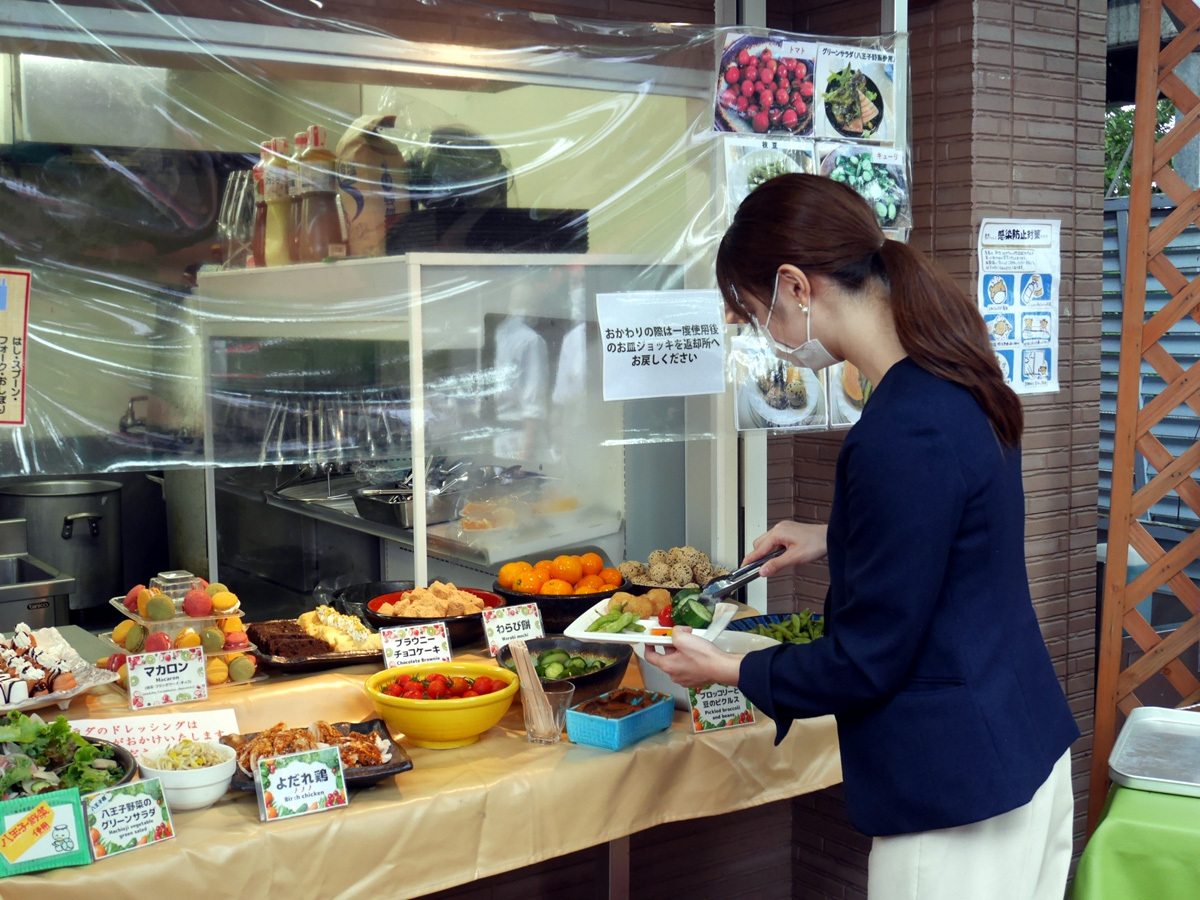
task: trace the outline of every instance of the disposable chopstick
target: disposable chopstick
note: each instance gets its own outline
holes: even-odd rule
[[[537,734],[547,734],[554,730],[553,714],[526,644],[523,640],[515,640],[508,645],[516,665],[522,694],[522,701],[528,708]]]

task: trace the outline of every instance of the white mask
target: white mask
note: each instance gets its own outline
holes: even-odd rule
[[[817,371],[835,364],[841,362],[827,350],[819,340],[811,339],[811,307],[800,306],[801,311],[806,314],[806,341],[799,347],[793,348],[776,340],[769,331],[769,323],[777,297],[779,276],[777,272],[771,305],[766,322],[760,330],[776,358],[792,365],[804,367]]]

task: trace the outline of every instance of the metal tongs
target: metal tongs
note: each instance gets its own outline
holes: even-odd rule
[[[781,546],[759,559],[726,575],[712,579],[705,584],[698,595],[694,598],[712,612],[719,601],[734,593],[743,586],[759,577],[759,571],[764,563],[784,553],[786,548]]]

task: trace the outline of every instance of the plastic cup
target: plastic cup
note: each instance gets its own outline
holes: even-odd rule
[[[575,686],[564,683],[551,683],[543,686],[552,716],[552,729],[536,722],[531,714],[532,702],[527,702],[523,694],[523,707],[528,741],[543,744],[552,744],[560,742],[565,725],[566,711],[571,706]]]

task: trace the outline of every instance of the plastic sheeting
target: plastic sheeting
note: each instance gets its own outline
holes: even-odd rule
[[[5,97],[0,154],[0,268],[31,271],[23,424],[0,428],[0,474],[19,475],[201,466],[246,467],[272,472],[276,486],[298,475],[345,475],[367,484],[402,481],[415,454],[426,462],[430,490],[455,478],[459,459],[581,478],[595,472],[599,493],[623,488],[626,447],[714,439],[736,427],[733,396],[686,404],[677,399],[604,402],[595,297],[603,292],[713,287],[714,250],[733,208],[757,182],[780,171],[809,171],[858,180],[873,154],[877,177],[864,181],[885,226],[902,235],[909,224],[906,86],[887,40],[836,39],[710,27],[610,24],[495,12],[498,39],[488,47],[426,42],[356,24],[256,5],[256,25],[174,16],[166,3],[105,9],[12,1],[0,13],[0,75]],[[335,164],[298,160],[291,177],[301,192],[336,182],[341,221],[317,249],[321,262],[299,263],[271,211],[266,247],[255,247],[255,166],[263,140],[288,139],[262,181],[284,218],[309,208],[286,192],[294,137],[312,124],[323,127]],[[498,36],[515,20],[536,26],[537,38],[517,47]],[[552,494],[538,497],[551,514],[571,505]]]

